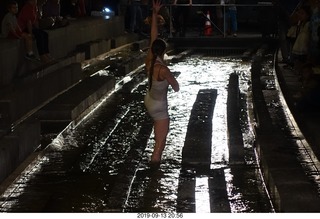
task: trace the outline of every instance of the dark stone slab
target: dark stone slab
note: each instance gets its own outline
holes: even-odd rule
[[[198,95],[192,109],[191,114],[189,121],[184,147],[182,153],[182,165],[189,166],[196,166],[201,167],[210,168],[211,160],[211,147],[212,125],[212,120],[213,112],[217,95],[217,89],[202,89],[204,90],[199,90]]]
[[[216,169],[211,171],[209,179],[208,178],[209,190],[210,200],[211,212],[224,213],[230,213],[231,211],[227,193],[224,170],[223,168],[219,169]]]
[[[240,120],[239,113],[240,113],[239,98],[240,93],[239,88],[239,80],[237,74],[234,73],[230,75],[229,82],[228,90],[227,109],[227,116],[228,120],[227,122],[228,128],[229,150],[229,164],[244,164],[244,146],[241,128],[240,124]]]

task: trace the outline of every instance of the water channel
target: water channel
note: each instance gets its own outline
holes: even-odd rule
[[[143,99],[146,89],[146,80],[139,84],[130,94],[121,91],[121,85],[117,86],[120,90],[110,95],[76,127],[70,128],[53,140],[47,153],[24,174],[20,178],[15,185],[8,188],[8,192],[3,195],[0,201],[0,210],[4,212],[160,212],[187,212],[206,213],[215,212],[209,197],[210,189],[209,182],[217,172],[223,177],[221,197],[226,196],[220,203],[214,203],[223,206],[216,212],[275,212],[261,177],[259,167],[256,161],[254,144],[255,138],[251,128],[247,104],[250,93],[250,73],[251,63],[242,61],[238,56],[213,56],[201,54],[193,54],[176,63],[170,63],[169,67],[176,75],[180,84],[181,90],[176,93],[169,89],[169,113],[171,117],[170,131],[167,140],[167,145],[163,155],[163,160],[158,170],[151,171],[148,165],[154,141],[152,129],[152,123],[144,108]],[[194,180],[195,194],[185,194],[189,191],[179,189],[180,182],[185,177],[181,172],[182,152],[191,110],[199,89],[217,89],[217,98],[213,114],[211,168],[212,174],[197,174]],[[242,129],[245,147],[245,165],[229,166],[226,105],[229,77],[231,73],[236,73],[239,77],[239,82],[241,94]],[[179,201],[181,196],[195,197],[187,203]],[[113,75],[112,71],[102,70],[103,74]],[[27,207],[25,204],[26,200],[30,202]]]

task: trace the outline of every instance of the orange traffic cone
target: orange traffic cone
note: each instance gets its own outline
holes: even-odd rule
[[[212,31],[212,26],[210,20],[210,14],[208,10],[207,13],[206,18],[207,18],[205,22],[204,33],[205,36],[209,36],[212,35],[213,29]]]

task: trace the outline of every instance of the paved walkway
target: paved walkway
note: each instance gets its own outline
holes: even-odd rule
[[[296,121],[298,126],[306,140],[312,149],[314,153],[318,160],[320,160],[320,109],[316,109],[309,111],[302,112],[298,110],[296,106],[298,99],[299,92],[301,92],[301,82],[298,75],[294,72],[292,68],[287,67],[285,63],[280,62],[281,58],[281,54],[279,54],[277,59],[278,61],[276,64],[276,69],[279,83],[285,98],[287,104],[293,116]]]

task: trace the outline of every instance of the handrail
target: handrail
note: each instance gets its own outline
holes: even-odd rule
[[[231,4],[227,3],[221,4],[222,3],[217,3],[211,4],[213,3],[204,4],[194,3],[190,5],[191,4],[171,4],[163,4],[161,5],[168,6],[221,6],[225,5],[226,6],[230,5],[243,6],[258,6],[256,5],[265,6],[273,6],[275,5],[271,2],[265,2],[261,1],[256,4],[237,4],[239,3]],[[136,5],[145,5],[147,4],[139,3]],[[126,4],[126,6],[130,6],[130,4]]]
[[[223,7],[223,31],[221,30],[210,20],[211,24],[215,26],[219,32],[223,34],[223,37],[226,37],[226,30],[225,32],[226,26],[226,21],[225,17],[226,7],[234,6],[239,7],[273,7],[275,6],[271,3],[273,2],[259,2],[256,4],[230,4],[226,3],[222,4],[223,3],[217,4],[164,4],[164,6],[168,6],[170,8],[169,13],[170,11],[170,17],[172,17],[172,7],[218,7]],[[171,37],[172,35],[172,31],[171,33],[172,28],[171,23],[170,21],[170,29],[169,31]]]

